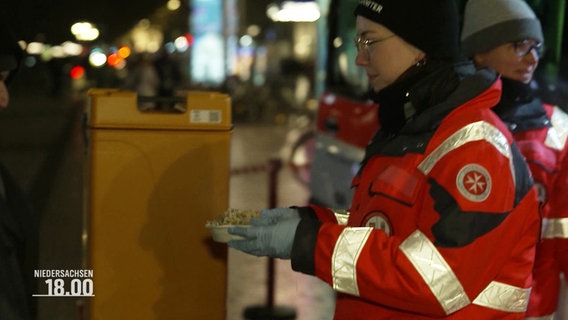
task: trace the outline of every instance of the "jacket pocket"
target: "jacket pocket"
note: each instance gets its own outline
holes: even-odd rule
[[[422,173],[415,169],[411,172],[396,166],[391,165],[381,172],[375,180],[370,184],[370,191],[371,195],[382,195],[402,203],[406,205],[411,206],[415,203],[424,180],[424,177]]]

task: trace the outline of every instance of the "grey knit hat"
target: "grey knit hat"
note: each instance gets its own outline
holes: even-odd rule
[[[469,0],[466,4],[463,21],[463,27],[461,36],[462,54],[466,57],[471,57],[476,54],[486,52],[505,43],[515,42],[530,39],[540,42],[544,41],[540,22],[531,8],[524,0]]]

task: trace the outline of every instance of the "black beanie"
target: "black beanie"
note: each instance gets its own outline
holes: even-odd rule
[[[5,79],[5,83],[9,84],[14,76],[16,70],[17,70],[24,55],[24,53],[22,49],[19,45],[14,35],[5,23],[0,23],[0,71],[11,71],[7,79]]]
[[[360,0],[355,10],[355,15],[360,15],[384,26],[409,43],[426,53],[427,57],[437,60],[449,60],[454,61],[458,60],[460,55],[459,44],[459,14],[454,0]]]

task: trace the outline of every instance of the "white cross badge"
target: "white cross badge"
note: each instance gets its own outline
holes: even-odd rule
[[[468,164],[461,169],[458,174],[456,180],[456,184],[459,191],[464,197],[471,201],[480,202],[487,199],[491,190],[491,177],[488,172],[483,166],[476,164]]]

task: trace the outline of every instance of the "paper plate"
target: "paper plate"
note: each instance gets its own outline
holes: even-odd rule
[[[243,239],[243,237],[236,235],[229,234],[228,229],[231,227],[251,227],[247,225],[220,225],[218,226],[206,226],[211,232],[212,237],[214,241],[224,243],[226,243],[231,240],[239,239]]]

